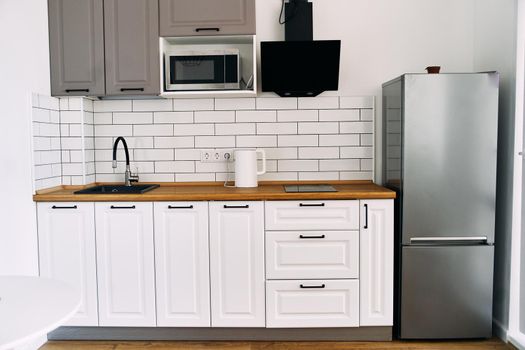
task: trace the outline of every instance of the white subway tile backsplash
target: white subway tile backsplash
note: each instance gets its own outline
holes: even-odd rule
[[[95,125],[95,137],[104,136],[132,136],[133,134],[133,126],[131,125]]]
[[[93,100],[79,97],[56,99],[56,110],[40,107],[40,94],[33,98],[33,142],[35,165],[41,168],[34,174],[48,176],[39,178],[35,176],[35,186],[41,186],[45,183],[77,183],[87,181],[123,181],[124,155],[121,146],[118,152],[118,169],[111,168],[113,142],[117,136],[124,136],[129,146],[132,170],[138,169],[142,181],[149,179],[156,181],[221,181],[233,178],[233,163],[204,163],[200,162],[201,150],[230,149],[246,147],[266,150],[268,172],[260,180],[297,180],[371,179],[373,175],[374,97],[319,96],[312,98],[290,98],[270,97],[246,98],[121,100]]]
[[[132,109],[134,112],[141,111],[147,111],[151,112],[158,111],[170,111],[173,109],[172,100],[170,99],[156,99],[152,100],[132,100]]]
[[[297,172],[306,171],[319,171],[319,160],[278,160],[278,170],[281,171],[299,171]]]
[[[154,124],[170,124],[189,123],[193,123],[193,111],[187,111],[183,112],[154,112]]]
[[[194,147],[194,136],[176,136],[174,137],[154,137],[154,148],[190,148]]]
[[[204,135],[214,135],[214,124],[175,124],[174,127],[174,135],[176,136],[193,135],[191,136]]]
[[[273,135],[258,135],[256,136],[236,136],[236,147],[277,147],[277,136]]]
[[[318,97],[307,97],[298,99],[298,109],[335,109],[339,108],[339,96],[320,96]]]
[[[94,106],[94,112],[132,112],[132,100],[102,100],[100,101],[95,101]],[[70,110],[71,108],[71,99],[70,101]]]
[[[298,123],[298,134],[336,134],[339,132],[339,126],[337,122],[308,122],[304,123]]]
[[[318,146],[318,135],[278,135],[278,147],[287,147],[294,146],[298,147],[305,146]]]
[[[319,121],[359,121],[360,117],[360,109],[339,109],[335,110],[319,110]]]
[[[250,135],[255,134],[255,123],[231,123],[229,124],[215,124],[215,135]]]
[[[196,111],[194,115],[194,123],[222,123],[235,122],[235,111]]]
[[[357,133],[361,134],[368,133],[372,133],[373,131],[373,122],[341,122],[340,125],[340,132],[341,134],[352,133]]]
[[[287,122],[310,121],[318,121],[318,110],[295,110],[291,111],[277,111],[277,120],[280,122]]]
[[[344,109],[345,108],[374,108],[374,97],[372,96],[354,97],[343,96],[345,97],[340,97],[340,108]]]
[[[152,124],[150,125],[133,125],[133,136],[170,136],[174,135],[174,126],[169,124],[161,124],[157,125]]]
[[[257,134],[268,134],[272,135],[281,134],[297,134],[298,127],[296,123],[257,123]]]
[[[141,161],[153,161],[170,160],[174,160],[174,149],[135,149],[133,152],[134,156],[134,160]]]
[[[173,99],[173,111],[193,111],[210,110],[214,110],[214,99]]]
[[[360,134],[348,134],[346,135],[319,135],[319,146],[359,146],[360,144],[359,138]]]
[[[277,118],[277,111],[236,111],[236,122],[276,122]]]
[[[215,99],[215,110],[255,110],[255,98],[221,98],[219,99]]]
[[[298,149],[299,159],[337,159],[340,157],[339,152],[339,147],[301,147]]]
[[[153,112],[133,113],[127,113],[117,112],[113,114],[113,124],[153,124]]]
[[[272,110],[289,109],[297,109],[298,103],[297,98],[291,98],[269,97],[262,97],[260,98],[256,98],[256,109],[268,109]]]
[[[195,147],[200,148],[226,147],[235,147],[235,136],[195,136]]]

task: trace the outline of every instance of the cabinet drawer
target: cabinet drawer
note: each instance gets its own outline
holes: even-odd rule
[[[359,327],[359,280],[306,280],[288,281],[267,281],[267,328],[327,327]]]
[[[359,266],[359,231],[339,231],[335,232],[325,231],[288,232],[272,231],[266,233],[266,279],[304,279],[327,278],[358,278]]]
[[[266,230],[359,230],[359,201],[355,200],[333,200],[325,201],[322,200],[318,201],[272,201],[266,202]]]

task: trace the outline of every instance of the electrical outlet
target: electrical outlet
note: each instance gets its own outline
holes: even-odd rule
[[[230,149],[209,149],[205,150],[201,150],[201,162],[207,163],[208,162],[227,162],[233,160],[233,151]]]

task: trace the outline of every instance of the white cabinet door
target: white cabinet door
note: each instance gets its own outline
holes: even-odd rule
[[[284,328],[313,327],[317,328],[328,327],[359,327],[359,280],[284,280],[282,281],[267,281],[267,328],[277,328]]]
[[[210,327],[209,262],[208,233],[208,202],[159,202],[154,204],[156,281],[157,309],[157,325],[173,327]]]
[[[60,280],[77,289],[81,296],[81,305],[77,314],[64,325],[71,326],[98,326],[95,242],[94,203],[38,203],[37,207],[38,217],[38,225],[40,272],[41,276]]]
[[[359,272],[359,231],[268,231],[265,238],[266,242],[266,279],[299,279],[358,278]]]
[[[359,201],[355,200],[320,200],[318,201],[269,201],[265,203],[265,218],[266,230],[358,230],[359,226]]]
[[[393,233],[393,200],[368,200],[360,202],[361,212],[360,251],[360,326],[391,326],[393,322],[393,244],[394,240]]]
[[[152,203],[135,203],[117,202],[115,203],[96,203],[96,230],[99,312],[100,326],[155,326],[155,294],[153,230],[153,212]]]
[[[265,327],[265,287],[264,264],[264,237],[263,202],[210,202],[210,256],[212,327]]]

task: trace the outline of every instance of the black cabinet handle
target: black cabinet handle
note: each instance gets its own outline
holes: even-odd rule
[[[216,27],[213,27],[209,28],[197,28],[196,27],[195,32],[208,31],[214,31],[219,32],[220,30],[220,28]]]
[[[325,203],[300,203],[299,206],[302,207],[324,207],[325,205]]]
[[[321,235],[300,235],[299,238],[302,239],[324,239],[325,237],[325,235],[323,234]]]
[[[224,209],[239,209],[243,208],[245,209],[249,208],[249,205],[223,205]]]
[[[66,93],[73,92],[88,92],[91,90],[87,89],[66,89],[65,91]]]
[[[129,206],[115,206],[111,205],[110,208],[113,209],[135,209],[136,207],[135,205]]]
[[[77,209],[77,205],[69,206],[57,206],[53,205],[52,208],[53,209]]]
[[[300,287],[300,288],[305,289],[321,289],[325,288],[325,284],[317,285],[305,285],[301,284]]]
[[[193,209],[193,205],[183,206],[176,206],[168,205],[168,209]]]
[[[364,204],[365,214],[365,220],[364,227],[362,228],[367,229],[368,227],[368,204]]]
[[[145,88],[121,88],[120,90],[121,92],[130,91],[142,91],[143,93],[144,89]]]

